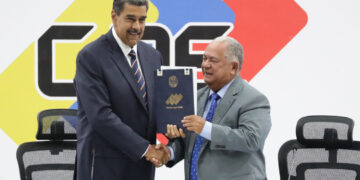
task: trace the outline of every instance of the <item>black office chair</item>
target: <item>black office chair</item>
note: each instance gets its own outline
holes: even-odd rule
[[[352,135],[354,123],[351,119],[345,117],[333,116],[308,116],[300,119],[297,124],[296,131],[297,140],[292,140],[288,141],[281,146],[278,156],[280,176],[282,180],[360,180],[360,142],[354,141]]]
[[[38,114],[38,130],[36,135],[37,141],[24,143],[19,146],[17,150],[17,157],[20,173],[21,180],[72,180],[73,178],[76,149],[76,128],[77,110],[69,109],[52,109],[43,111]]]

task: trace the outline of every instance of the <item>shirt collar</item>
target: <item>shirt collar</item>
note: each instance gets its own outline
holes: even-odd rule
[[[227,90],[234,80],[235,78],[233,79],[219,90],[217,93],[220,97],[222,99],[224,96]],[[211,96],[214,92],[214,91],[210,89],[209,97],[211,98]]]
[[[123,53],[126,57],[128,56],[131,50],[132,49],[134,50],[137,55],[137,44],[135,44],[133,48],[131,48],[131,47],[127,45],[118,37],[114,28],[113,26],[112,28],[112,33],[116,41]]]

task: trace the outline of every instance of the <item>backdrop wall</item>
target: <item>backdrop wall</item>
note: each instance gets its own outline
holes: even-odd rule
[[[359,76],[360,56],[358,52],[360,39],[360,10],[360,2],[356,0],[319,0],[315,1],[301,0],[199,0],[195,1],[187,0],[178,1],[160,0],[151,0],[147,21],[148,25],[144,40],[161,51],[165,59],[165,64],[173,66],[177,65],[196,66],[200,67],[201,55],[208,41],[219,35],[229,35],[241,42],[244,47],[245,57],[241,76],[246,79],[269,98],[271,104],[272,128],[265,145],[265,151],[268,179],[279,179],[277,153],[280,147],[285,141],[295,138],[295,127],[298,119],[307,115],[338,115],[350,117],[355,121],[354,140],[360,140],[360,112],[359,107],[360,93]],[[16,159],[16,149],[20,143],[34,140],[37,127],[36,116],[40,110],[52,108],[76,108],[76,99],[71,86],[75,71],[75,59],[78,52],[82,47],[108,31],[111,24],[110,14],[113,1],[81,0],[38,0],[34,1],[24,0],[11,1],[1,0],[0,5],[0,139],[1,146],[0,151],[0,180],[13,180],[20,179]],[[163,167],[157,170],[156,180],[175,179],[184,179],[182,162],[171,169]],[[202,82],[200,73],[198,82]],[[57,91],[59,87],[66,90]]]

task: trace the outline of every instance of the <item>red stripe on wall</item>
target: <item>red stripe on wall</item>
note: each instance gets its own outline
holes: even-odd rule
[[[204,79],[203,73],[201,72],[197,72],[197,79]]]
[[[192,51],[204,51],[208,45],[210,43],[193,43],[193,46]]]

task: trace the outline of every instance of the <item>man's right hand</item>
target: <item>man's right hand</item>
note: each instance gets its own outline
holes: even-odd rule
[[[168,162],[170,158],[170,151],[166,146],[162,145],[149,145],[149,148],[145,155],[146,160],[147,160],[153,163],[156,167],[160,167]]]
[[[181,137],[181,138],[185,138],[186,136],[184,132],[181,128],[178,129],[176,125],[174,125],[168,124],[167,127],[167,133],[165,135],[169,138],[171,139]]]

